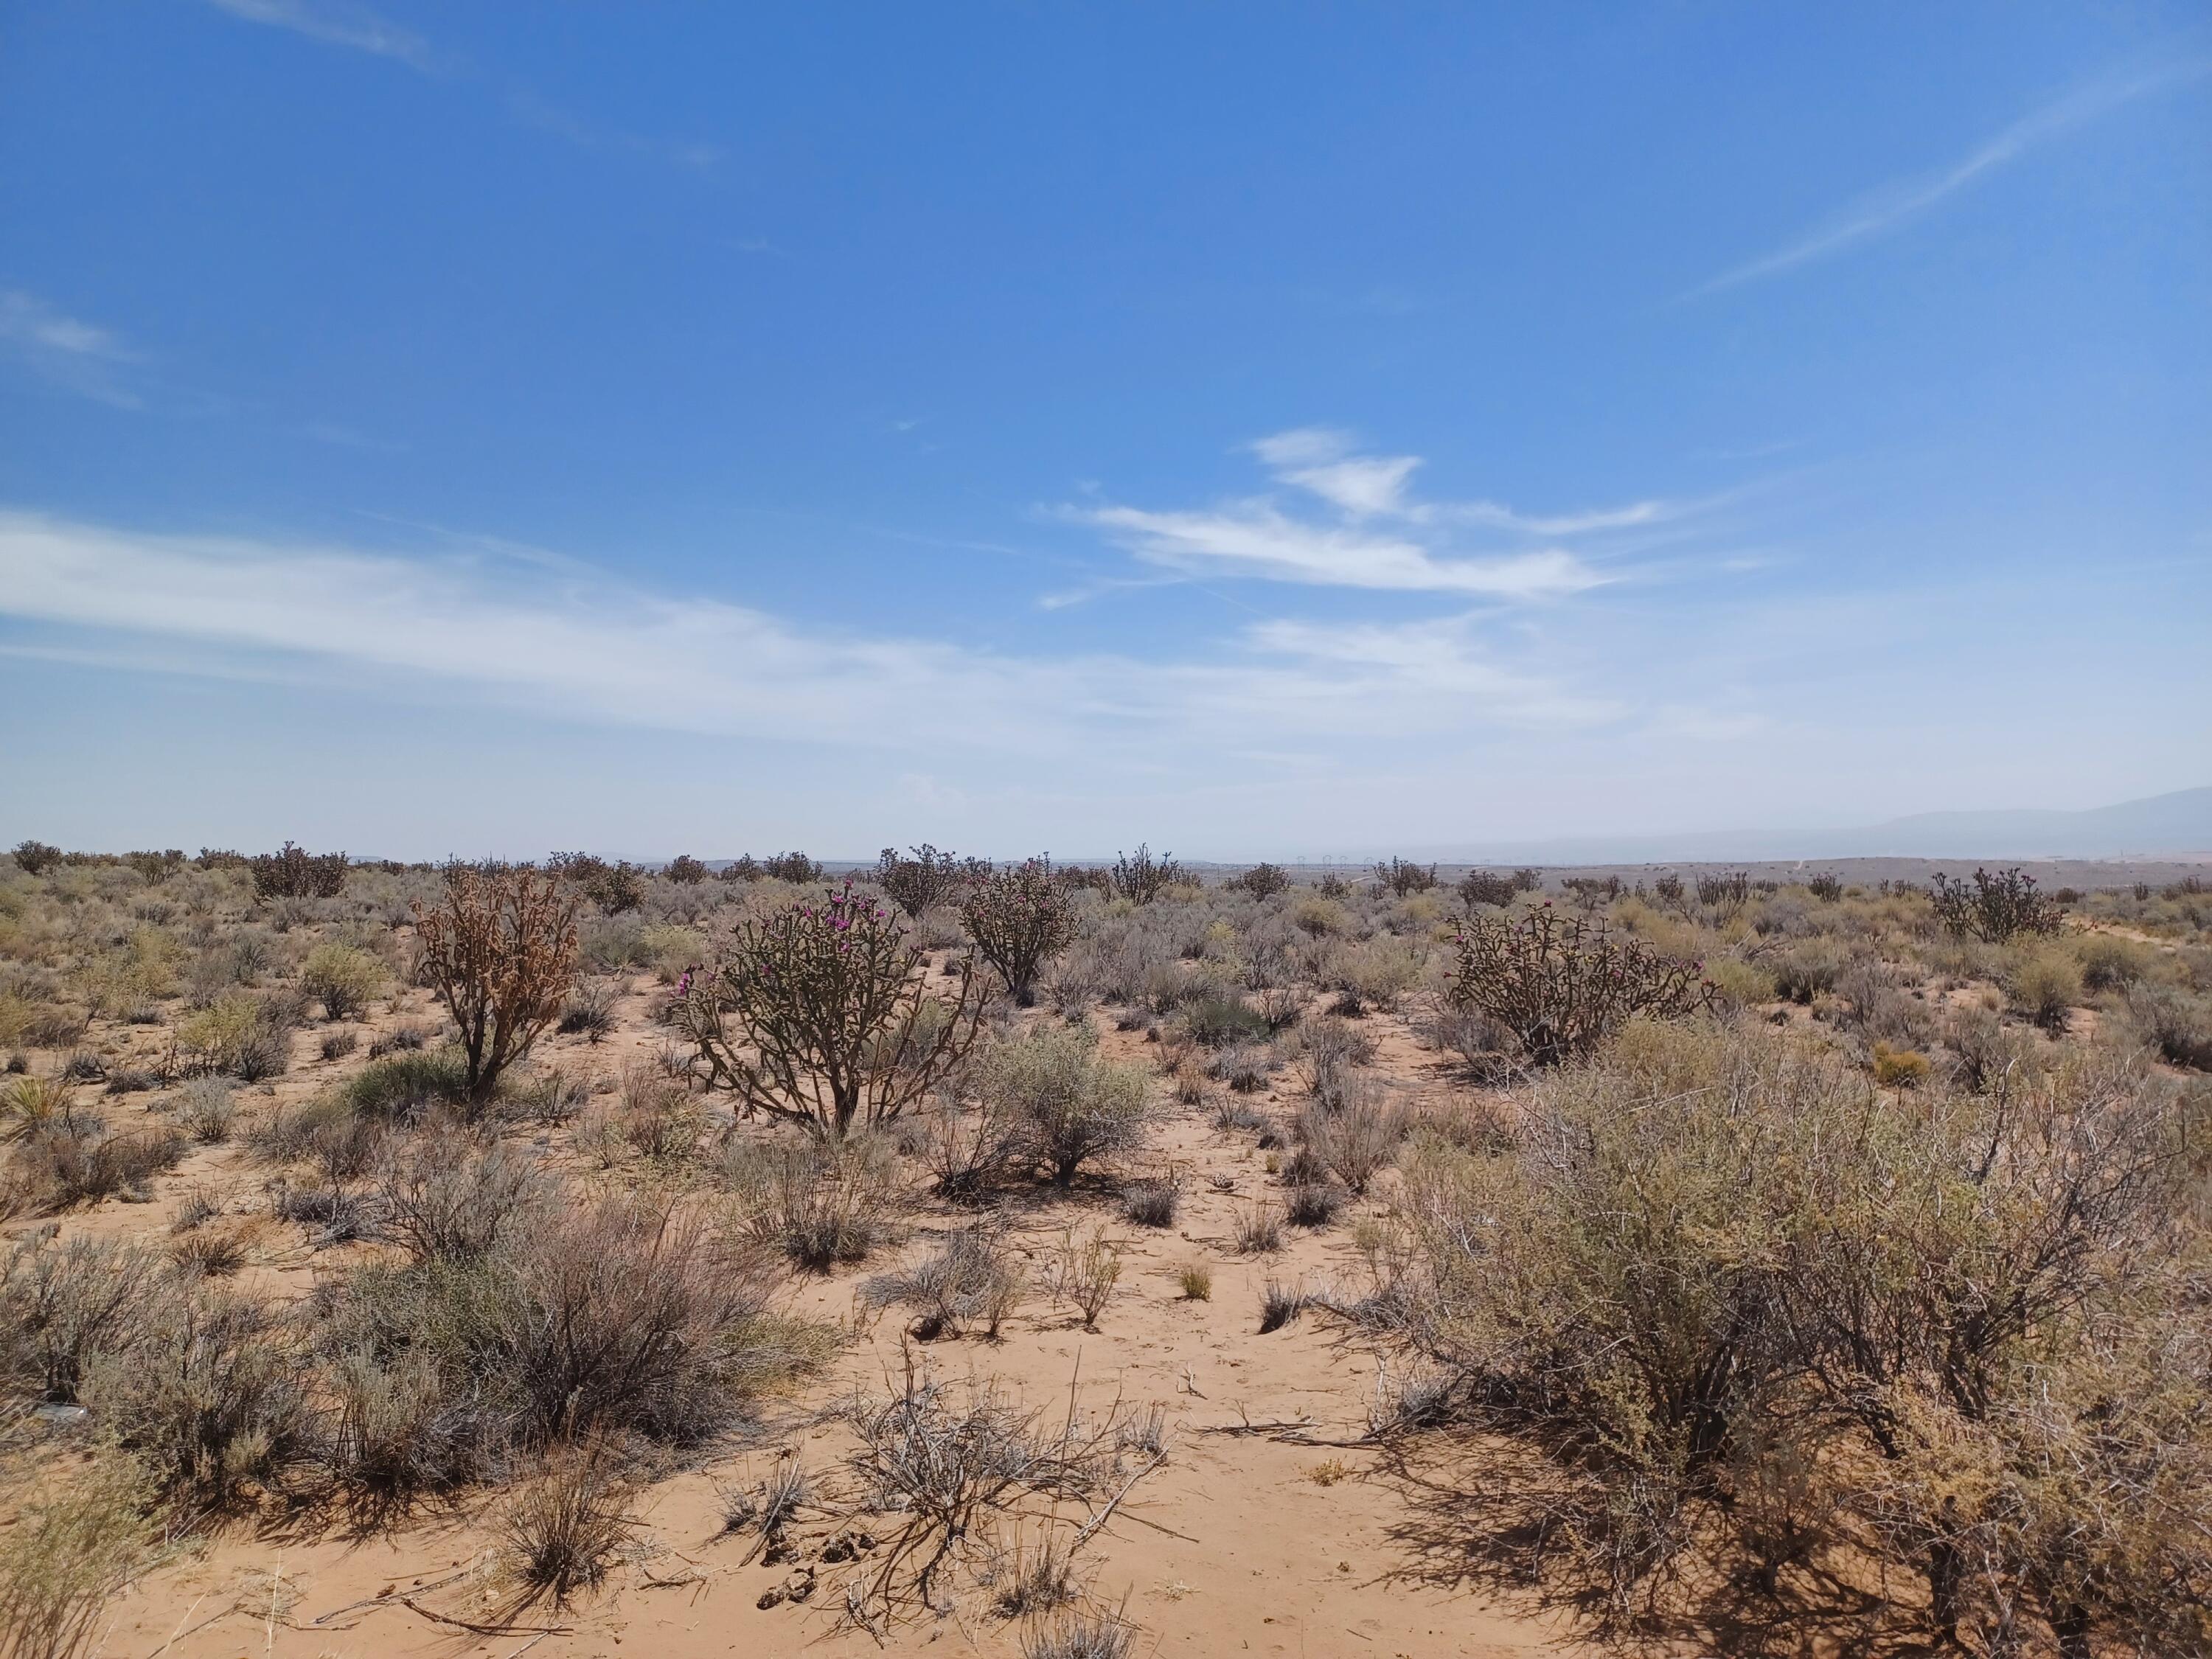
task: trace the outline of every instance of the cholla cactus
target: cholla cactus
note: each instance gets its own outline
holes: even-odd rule
[[[1563,918],[1547,902],[1517,921],[1471,918],[1457,939],[1459,962],[1449,992],[1453,1001],[1486,1014],[1513,1032],[1534,1065],[1550,1065],[1589,1050],[1638,1013],[1674,1018],[1712,1005],[1716,988],[1701,975],[1702,964],[1663,955],[1634,939],[1612,934],[1603,921]]]
[[[977,947],[1006,981],[1016,1001],[1024,1007],[1034,1004],[1036,981],[1043,962],[1073,941],[1076,929],[1068,896],[1044,860],[1033,859],[991,876],[971,890],[963,908],[963,919]]]
[[[928,991],[922,955],[890,909],[848,884],[742,927],[727,957],[712,970],[686,975],[679,987],[675,1016],[698,1048],[711,1085],[736,1095],[743,1109],[794,1121],[825,1139],[842,1140],[857,1124],[888,1122],[920,1099],[959,1063],[975,1038],[988,996],[972,967],[963,970],[949,1000]]]
[[[1952,880],[1939,872],[1932,879],[1931,894],[1937,919],[1953,935],[1963,937],[1970,933],[1990,943],[2001,944],[2021,933],[2054,933],[2061,927],[2059,906],[2037,893],[2035,878],[2015,866],[1994,873],[1980,867],[1975,871],[1971,888],[1965,880]]]

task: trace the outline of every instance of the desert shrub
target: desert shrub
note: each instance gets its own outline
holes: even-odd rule
[[[319,1045],[319,1054],[324,1061],[332,1061],[347,1057],[358,1050],[361,1045],[358,1033],[349,1030],[328,1033],[323,1037]]]
[[[663,873],[668,880],[681,885],[695,885],[703,882],[708,873],[707,866],[696,857],[688,854],[678,854],[665,867]]]
[[[596,1438],[583,1446],[567,1449],[555,1457],[545,1470],[507,1501],[495,1522],[510,1572],[523,1591],[515,1612],[544,1600],[564,1608],[580,1591],[595,1588],[641,1533],[641,1524],[633,1510],[638,1488],[625,1473],[617,1449],[605,1438]]]
[[[2100,933],[2086,935],[2078,941],[2075,954],[2081,967],[2082,985],[2090,991],[2124,991],[2149,976],[2155,964],[2154,952],[2137,941],[2118,935]]]
[[[1264,861],[1240,872],[1224,884],[1226,887],[1246,893],[1255,899],[1263,901],[1289,890],[1292,884],[1289,874],[1279,866]]]
[[[1210,1301],[1213,1281],[1212,1269],[1203,1262],[1192,1261],[1183,1264],[1177,1271],[1176,1281],[1182,1297],[1186,1300]]]
[[[386,1123],[411,1124],[440,1108],[460,1105],[471,1099],[471,1082],[466,1055],[451,1048],[404,1050],[373,1060],[358,1073],[337,1086],[335,1097],[350,1114]]]
[[[576,973],[577,945],[574,901],[562,893],[560,884],[526,867],[507,868],[455,863],[446,867],[444,892],[434,908],[414,908],[425,974],[457,1024],[466,1066],[468,1098],[478,1103],[489,1101],[504,1070],[525,1056],[539,1035],[557,1018]]]
[[[902,1304],[918,1315],[914,1334],[924,1341],[958,1333],[966,1326],[981,1323],[987,1336],[995,1340],[1003,1322],[1018,1304],[1025,1284],[1025,1273],[1006,1249],[1000,1230],[987,1223],[975,1223],[950,1233],[938,1249],[911,1267],[865,1280],[857,1293],[861,1304],[872,1310]]]
[[[1845,957],[1831,939],[1820,939],[1800,943],[1771,961],[1771,970],[1776,993],[1784,1000],[1809,1005],[1817,996],[1834,991],[1848,964]]]
[[[1377,939],[1346,948],[1339,953],[1327,980],[1340,994],[1333,1011],[1340,1015],[1360,1016],[1371,1007],[1389,1010],[1419,978],[1419,965],[1411,951],[1395,940]]]
[[[720,1248],[702,1212],[645,1198],[616,1194],[580,1206],[531,1206],[483,1255],[463,1261],[441,1256],[410,1265],[382,1261],[355,1269],[335,1297],[320,1339],[325,1350],[407,1382],[433,1456],[410,1476],[424,1482],[496,1465],[507,1453],[600,1434],[634,1434],[672,1445],[696,1444],[736,1423],[763,1395],[814,1362],[820,1347],[807,1333],[769,1314],[768,1275]]]
[[[1706,906],[1742,905],[1748,902],[1753,888],[1747,871],[1701,875],[1695,879],[1695,889],[1698,902]]]
[[[1109,890],[1115,896],[1136,904],[1148,904],[1183,878],[1181,867],[1170,854],[1155,860],[1149,853],[1148,847],[1141,843],[1134,856],[1121,855],[1109,875]]]
[[[1437,884],[1436,866],[1413,863],[1394,855],[1386,862],[1379,862],[1374,867],[1374,873],[1379,887],[1401,898],[1434,888]]]
[[[2212,998],[2189,993],[2174,987],[2147,985],[2137,987],[2128,994],[2126,1006],[2130,1021],[2170,1064],[2212,1072]]]
[[[250,864],[256,897],[262,899],[329,898],[337,896],[343,890],[349,867],[344,853],[311,855],[288,840],[277,854],[254,856]]]
[[[2002,1532],[2013,1502],[2002,1480],[1972,1477],[1956,1454],[1978,1443],[2025,1483],[2037,1448],[2001,1425],[2054,1407],[2040,1364],[2071,1363],[2130,1316],[2136,1291],[2168,1271],[2191,1129],[2178,1096],[2107,1057],[2013,1082],[1990,1095],[1898,1102],[1782,1040],[1638,1025],[1589,1064],[1552,1073],[1514,1155],[1486,1158],[1424,1141],[1407,1179],[1419,1257],[1409,1328],[1489,1421],[1531,1433],[1569,1486],[1530,1495],[1554,1541],[1607,1587],[1618,1612],[1667,1583],[1668,1566],[1709,1523],[1735,1528],[1740,1542],[1778,1571],[1835,1527],[1928,1577],[1939,1613],[1978,1585],[2065,1613],[2079,1586],[2053,1598],[2033,1561],[1984,1551],[1963,1573],[1968,1545]],[[2197,1571],[2203,1546],[2134,1535],[2168,1571]],[[2105,1397],[2068,1431],[2087,1437]]]
[[[1142,1072],[1102,1059],[1090,1027],[1060,1024],[994,1043],[982,1052],[975,1067],[974,1087],[980,1098],[1018,1115],[1025,1126],[1032,1155],[1047,1165],[1056,1185],[1068,1186],[1084,1163],[1133,1149],[1141,1143],[1151,1116]]]
[[[2061,924],[2057,904],[2038,895],[2035,879],[2014,867],[1994,873],[1978,867],[1970,882],[1952,879],[1939,872],[1932,878],[1930,891],[1936,921],[1956,938],[1971,934],[1989,943],[2002,944],[2022,933],[2042,934],[2056,933]]]
[[[63,1073],[48,1078],[22,1071],[9,1073],[0,1084],[0,1131],[8,1139],[19,1139],[54,1122],[67,1119],[73,1110],[75,1080]]]
[[[325,1018],[332,1021],[357,1018],[386,981],[386,970],[381,960],[368,951],[342,944],[330,943],[317,946],[301,965],[299,983],[303,994],[323,1004]]]
[[[1833,872],[1821,872],[1807,878],[1805,884],[1807,890],[1814,897],[1825,902],[1836,902],[1843,897],[1844,884],[1840,877]]]
[[[1158,1228],[1174,1226],[1182,1192],[1180,1181],[1171,1176],[1146,1178],[1131,1183],[1124,1188],[1121,1194],[1123,1215],[1134,1224]]]
[[[504,1235],[530,1224],[535,1210],[548,1200],[552,1190],[533,1159],[510,1146],[471,1145],[458,1136],[446,1135],[417,1142],[392,1160],[379,1182],[385,1233],[406,1249],[417,1262],[475,1261],[491,1253]]]
[[[271,1486],[312,1460],[315,1448],[298,1329],[258,1301],[204,1281],[193,1281],[143,1311],[140,1327],[127,1346],[100,1356],[87,1365],[82,1395],[116,1444],[137,1456],[160,1494],[191,1518],[233,1508],[253,1488]]]
[[[1334,1112],[1318,1106],[1308,1109],[1298,1119],[1297,1130],[1301,1141],[1325,1169],[1356,1194],[1364,1194],[1374,1176],[1394,1161],[1409,1128],[1404,1113],[1370,1098],[1354,1102]]]
[[[74,1402],[88,1362],[130,1346],[143,1316],[167,1292],[158,1257],[137,1246],[77,1236],[58,1244],[51,1229],[42,1229],[15,1243],[0,1272],[0,1358],[7,1397]]]
[[[173,1119],[193,1139],[204,1145],[218,1145],[228,1139],[236,1116],[236,1103],[229,1085],[216,1077],[190,1079],[179,1090],[173,1103]]]
[[[833,1139],[887,1123],[927,1097],[960,1062],[977,1036],[987,993],[972,969],[963,968],[950,999],[933,994],[923,970],[924,954],[892,913],[848,885],[817,901],[800,901],[767,920],[744,922],[720,966],[684,988],[677,1015],[703,1060],[710,1085],[733,1093],[744,1110],[798,1123],[817,1137]]]
[[[1712,1005],[1712,987],[1698,977],[1701,964],[1666,956],[1634,939],[1613,936],[1604,922],[1563,918],[1547,904],[1517,922],[1471,918],[1459,938],[1458,961],[1449,992],[1454,1000],[1488,1014],[1512,1033],[1534,1065],[1548,1066],[1589,1050],[1637,1015],[1674,1018]]]
[[[1034,859],[990,875],[970,888],[962,907],[963,923],[981,954],[1001,975],[1018,1006],[1032,1006],[1038,974],[1044,961],[1072,942],[1076,932],[1073,912],[1066,889],[1055,881],[1046,860]]]
[[[934,1176],[937,1193],[956,1201],[975,1201],[1036,1164],[1035,1154],[1026,1118],[1011,1102],[999,1098],[969,1104],[949,1096],[938,1101],[926,1115],[921,1156]]]
[[[885,1146],[875,1139],[857,1137],[842,1143],[817,1142],[744,1148],[725,1164],[726,1178],[741,1201],[738,1231],[763,1248],[778,1250],[799,1266],[817,1272],[860,1261],[894,1236],[898,1199],[896,1172]]]
[[[1290,918],[1294,927],[1313,939],[1334,938],[1348,933],[1352,926],[1351,916],[1340,901],[1343,884],[1339,881],[1339,894],[1329,894],[1325,890],[1326,884],[1314,894],[1297,901],[1292,907]]]
[[[1873,1048],[1871,1068],[1875,1083],[1886,1087],[1917,1088],[1928,1079],[1931,1070],[1931,1063],[1926,1054],[1911,1049],[1894,1049],[1884,1042],[1877,1042]]]
[[[1139,1630],[1116,1611],[1099,1608],[1075,1610],[1052,1622],[1027,1625],[1020,1634],[1021,1659],[1128,1659]]]
[[[1212,1125],[1218,1130],[1226,1133],[1258,1131],[1267,1127],[1268,1120],[1264,1113],[1248,1103],[1225,1098],[1216,1106],[1212,1119]]]
[[[872,1620],[911,1604],[940,1610],[939,1577],[972,1549],[1004,1557],[999,1527],[1017,1523],[1028,1500],[1049,1500],[1054,1516],[1071,1503],[1093,1508],[1111,1486],[1125,1489],[1136,1476],[1125,1471],[1121,1437],[1128,1414],[1121,1411],[1047,1421],[1044,1412],[1021,1405],[995,1382],[955,1387],[910,1368],[902,1382],[882,1396],[855,1396],[845,1415],[858,1445],[851,1459],[854,1476],[876,1511],[900,1517],[877,1565],[853,1587],[851,1604],[857,1615]],[[1137,1474],[1158,1464],[1153,1455]]]
[[[1234,1043],[1265,1041],[1273,1034],[1265,1015],[1232,994],[1208,991],[1185,1002],[1181,1009],[1184,1028],[1192,1041],[1211,1049]]]
[[[1707,961],[1704,970],[1713,987],[1717,1005],[1728,1009],[1739,1009],[1773,1000],[1782,994],[1777,975],[1763,966],[1733,956]]]
[[[1503,908],[1511,904],[1519,890],[1512,878],[1490,871],[1472,869],[1462,877],[1455,890],[1463,904],[1471,910],[1478,905]]]
[[[420,1027],[402,1025],[383,1036],[372,1040],[368,1050],[368,1060],[374,1061],[391,1054],[421,1051],[426,1047],[433,1033]]]
[[[918,921],[929,908],[951,902],[970,874],[969,868],[953,855],[927,843],[909,848],[905,857],[891,848],[883,848],[873,874],[877,884],[909,918]]]
[[[1081,1235],[1072,1224],[1063,1231],[1056,1255],[1048,1269],[1050,1287],[1054,1301],[1067,1300],[1078,1309],[1085,1329],[1093,1329],[1121,1277],[1122,1258],[1120,1249],[1109,1241],[1103,1225]]]
[[[279,998],[234,992],[185,1018],[177,1029],[179,1060],[187,1073],[225,1073],[249,1083],[281,1074],[289,1063],[289,1030],[295,1022],[296,1007]]]
[[[2049,1031],[2063,1032],[2069,1012],[2080,999],[2083,987],[2081,970],[2072,957],[2052,949],[2031,952],[2016,960],[2007,976],[2007,994],[2013,1008],[2033,1023]]]
[[[149,1198],[151,1177],[174,1167],[188,1151],[185,1137],[166,1124],[112,1133],[94,1114],[71,1112],[19,1136],[9,1164],[5,1190],[0,1190],[0,1213],[11,1205],[50,1214],[119,1194],[137,1199]]]
[[[642,872],[626,860],[611,864],[595,855],[583,853],[556,853],[550,856],[545,866],[549,873],[610,916],[637,910],[644,903],[645,888]],[[485,874],[506,877],[518,872],[507,867],[488,864],[480,867]]]
[[[64,855],[61,848],[53,845],[27,838],[12,848],[12,855],[19,869],[33,877],[40,876],[61,863]]]
[[[1233,1222],[1234,1247],[1242,1254],[1272,1253],[1284,1248],[1284,1213],[1279,1208],[1263,1203],[1237,1211]]]
[[[777,854],[760,862],[760,873],[769,878],[781,880],[793,885],[813,885],[823,881],[824,874],[823,866],[800,851]]]
[[[616,994],[613,986],[602,984],[581,988],[573,994],[564,1005],[555,1029],[561,1035],[584,1035],[588,1042],[596,1045],[614,1030]]]
[[[1302,1286],[1269,1279],[1264,1287],[1261,1300],[1261,1316],[1259,1329],[1261,1334],[1270,1334],[1299,1319],[1307,1305],[1307,1297]]]
[[[1330,1184],[1324,1176],[1292,1179],[1285,1188],[1282,1218],[1291,1224],[1316,1229],[1331,1225],[1344,1207],[1345,1197],[1341,1190]]]
[[[145,1515],[151,1496],[143,1472],[128,1459],[107,1457],[76,1471],[52,1496],[29,1505],[0,1536],[0,1659],[76,1659],[100,1632],[100,1616],[109,1599],[156,1555],[156,1537]]]

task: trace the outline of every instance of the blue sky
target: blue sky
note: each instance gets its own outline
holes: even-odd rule
[[[2090,805],[2212,780],[2212,33],[2201,7],[941,6],[453,8],[313,0],[17,1],[0,37],[0,831],[92,847],[305,842],[376,854],[810,850],[839,856],[919,839],[997,855],[1152,847],[1234,859],[1566,834],[1852,823],[1936,808]]]

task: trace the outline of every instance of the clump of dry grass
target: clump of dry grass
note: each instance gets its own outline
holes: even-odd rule
[[[874,1310],[902,1304],[919,1314],[913,1334],[924,1341],[958,1332],[967,1324],[981,1322],[988,1337],[996,1340],[1004,1320],[1018,1304],[1027,1279],[1020,1266],[1007,1252],[999,1229],[988,1223],[975,1223],[951,1233],[936,1251],[908,1268],[869,1279],[856,1293],[863,1306]]]
[[[155,1557],[156,1532],[145,1516],[153,1494],[143,1472],[127,1459],[110,1456],[74,1470],[51,1496],[31,1503],[8,1528],[0,1529],[0,1659],[76,1659],[100,1634],[101,1610],[110,1597]]]
[[[507,1565],[520,1589],[516,1611],[544,1601],[564,1608],[579,1592],[597,1588],[639,1535],[641,1525],[633,1510],[638,1487],[623,1471],[620,1456],[608,1442],[595,1441],[556,1455],[542,1474],[528,1483],[506,1504],[497,1522]]]

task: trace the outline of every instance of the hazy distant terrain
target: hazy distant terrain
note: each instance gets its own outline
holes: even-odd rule
[[[2106,860],[2181,854],[2212,859],[2212,787],[2202,787],[2080,811],[2011,810],[1923,813],[1866,826],[1832,830],[1734,830],[1680,835],[1594,836],[1535,841],[1443,844],[1387,850],[1445,863],[1571,865],[1917,859]]]

